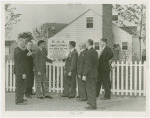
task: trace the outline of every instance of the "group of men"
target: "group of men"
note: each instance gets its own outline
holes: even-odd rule
[[[31,95],[35,95],[32,93],[32,89],[34,82],[34,75],[35,77],[36,92],[37,98],[42,99],[47,98],[52,99],[48,91],[48,79],[46,76],[46,61],[52,63],[52,60],[48,59],[47,57],[47,53],[45,49],[45,41],[41,40],[38,43],[38,48],[37,50],[33,52],[32,49],[33,44],[31,41],[27,42],[23,38],[19,38],[17,42],[18,45],[16,49],[15,47],[14,54],[14,72],[16,76],[16,91],[15,99],[16,105],[26,105],[27,103],[27,99],[32,98]]]
[[[78,86],[79,96],[76,97],[79,98],[77,101],[89,101],[86,103],[90,106],[86,107],[84,107],[88,110],[97,109],[96,98],[97,97],[99,96],[100,90],[102,84],[103,82],[105,93],[103,98],[100,98],[103,100],[110,99],[110,93],[111,95],[110,89],[111,91],[110,72],[110,65],[109,60],[113,57],[113,53],[111,49],[110,48],[106,46],[107,42],[107,39],[103,38],[101,40],[101,44],[103,48],[103,49],[100,56],[97,52],[93,47],[93,40],[89,39],[86,43],[81,43],[80,46],[80,54],[78,55],[77,51],[75,48],[76,44],[74,41],[70,41],[69,44],[70,53],[66,59],[64,59],[65,63],[64,83],[64,92],[62,96],[63,97],[68,97],[69,99],[74,98],[75,98],[76,94],[76,78],[77,76]]]
[[[76,46],[76,42],[72,41],[69,42],[69,48],[70,52],[66,58],[62,60],[66,62],[65,63],[64,75],[63,84],[64,90],[62,95],[60,96],[62,97],[75,98],[76,94],[76,79],[77,77],[78,84],[78,88],[79,96],[77,96],[77,101],[87,101],[88,107],[84,107],[88,110],[97,109],[96,99],[99,95],[102,84],[104,85],[104,87],[105,93],[103,98],[100,98],[103,100],[110,99],[111,91],[110,93],[111,88],[111,84],[109,74],[110,76],[110,67],[109,60],[113,57],[113,53],[110,48],[106,46],[107,44],[107,39],[103,38],[101,40],[101,44],[103,48],[103,49],[100,55],[98,55],[98,53],[93,47],[93,41],[94,40],[90,39],[85,43],[81,43],[80,46],[80,52],[79,56],[78,53],[75,48]],[[45,48],[45,43],[42,39],[38,43],[38,49],[34,52],[33,53],[31,49],[32,47],[32,42],[28,42],[25,50],[22,48],[25,48],[25,40],[21,38],[17,41],[18,47],[15,49],[14,54],[14,58],[16,81],[16,104],[19,105],[23,105],[27,104],[25,99],[24,98],[25,95],[27,98],[31,98],[32,93],[32,89],[34,80],[34,76],[35,76],[36,92],[37,98],[42,99],[47,98],[52,99],[48,90],[48,79],[46,76],[46,61],[51,63],[54,61],[52,60],[47,58],[47,54]],[[33,68],[34,66],[34,70],[33,72]]]

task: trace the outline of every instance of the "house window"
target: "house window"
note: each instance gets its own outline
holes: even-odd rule
[[[94,44],[95,48],[95,50],[100,50],[100,46],[99,42],[95,42]]]
[[[128,50],[128,46],[127,42],[122,42],[122,50]]]
[[[86,28],[93,28],[93,17],[87,17],[86,22]]]

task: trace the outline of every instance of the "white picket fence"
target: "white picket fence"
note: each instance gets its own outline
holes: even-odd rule
[[[145,96],[146,94],[146,63],[145,61],[143,65],[140,61],[139,63],[135,62],[133,65],[133,63],[125,62],[122,61],[121,63],[119,62],[116,63],[116,67],[111,71],[110,77],[112,85],[111,87],[112,87],[111,91],[113,94],[120,95],[132,95]],[[55,63],[51,64],[47,63],[47,76],[49,79],[49,92],[53,92],[62,93],[63,91],[63,82],[64,68],[64,64],[63,62],[61,63]],[[15,81],[14,68],[14,64],[12,61],[6,62],[5,71],[5,87],[6,91],[15,91]],[[104,91],[103,87],[100,92],[100,93],[104,92]],[[35,92],[35,82],[33,88]],[[78,86],[77,88],[77,95],[78,93]]]

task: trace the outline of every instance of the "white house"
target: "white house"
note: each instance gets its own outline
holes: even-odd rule
[[[76,48],[79,52],[79,45],[81,42],[85,42],[89,39],[93,39],[94,41],[94,48],[99,52],[101,52],[101,47],[100,40],[103,36],[104,37],[108,39],[108,46],[114,49],[116,57],[118,57],[119,60],[127,60],[131,61],[132,60],[133,50],[135,50],[136,48],[137,58],[139,55],[139,48],[138,50],[139,45],[138,41],[138,37],[132,35],[126,31],[122,28],[120,28],[114,24],[112,22],[112,8],[110,4],[106,4],[108,5],[102,5],[102,15],[101,15],[90,9],[85,12],[81,15],[71,22],[65,27],[57,33],[50,38],[48,40],[48,56],[51,57],[53,51],[58,51],[61,55],[61,51],[64,52],[66,51],[67,53],[67,45],[64,45],[64,49],[62,45],[61,45],[59,49],[59,46],[61,42],[67,44],[68,44],[69,41],[75,41],[76,43]],[[118,45],[118,47],[113,48],[114,44]],[[54,49],[54,46],[55,48],[57,44],[57,48]],[[53,45],[51,44],[55,44],[55,46]]]

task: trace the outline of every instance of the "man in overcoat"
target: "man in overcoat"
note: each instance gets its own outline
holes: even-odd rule
[[[103,100],[110,99],[111,93],[110,89],[111,90],[110,74],[110,65],[109,60],[113,58],[113,53],[111,49],[107,46],[107,39],[103,38],[101,40],[102,47],[103,49],[99,59],[98,75],[96,89],[97,87],[97,98],[99,95],[101,86],[103,83],[104,87],[105,93],[103,98],[100,98]]]
[[[75,50],[76,43],[74,41],[70,41],[69,44],[69,46],[70,52],[68,56],[65,60],[66,62],[65,61],[65,66],[64,81],[64,95],[63,93],[62,97],[68,97],[70,99],[75,97],[76,93],[76,82],[77,66],[78,54],[76,48]]]
[[[90,105],[88,107],[84,107],[88,110],[97,109],[96,98],[96,79],[98,75],[98,55],[97,51],[93,48],[93,40],[91,39],[90,38],[87,42],[87,48],[88,48],[85,64],[85,68],[83,70],[83,75],[82,80],[86,82],[86,84],[87,98],[89,102],[86,102]]]
[[[33,58],[34,56],[33,60],[34,58],[34,70],[36,85],[36,90],[37,98],[43,99],[46,98],[52,99],[53,97],[50,96],[49,90],[48,87],[49,89],[48,78],[46,76],[46,61],[50,63],[54,62],[53,61],[53,60],[47,58],[47,55],[45,49],[45,42],[44,40],[40,40],[39,42],[38,40],[38,48],[35,52]]]
[[[34,67],[33,62],[33,53],[32,48],[33,44],[30,40],[28,43],[27,41],[27,47],[24,52],[25,52],[26,56],[27,64],[27,76],[26,83],[25,96],[28,98],[33,98],[31,97],[32,93],[32,89],[34,82],[34,76],[33,65]]]
[[[25,88],[25,81],[27,73],[27,69],[26,56],[23,50],[25,47],[25,39],[21,38],[17,40],[17,45],[18,45],[16,49],[15,47],[14,54],[14,71],[16,79],[16,84],[15,95],[15,99],[16,105],[24,105],[28,104],[24,101],[23,96],[24,98]]]
[[[83,72],[84,67],[85,69],[85,62],[86,56],[88,49],[87,51],[86,44],[85,43],[81,43],[80,46],[80,50],[81,50],[78,58],[77,67],[78,82],[78,87],[79,97],[80,97],[79,101],[87,101],[86,84],[85,81],[82,80]]]

